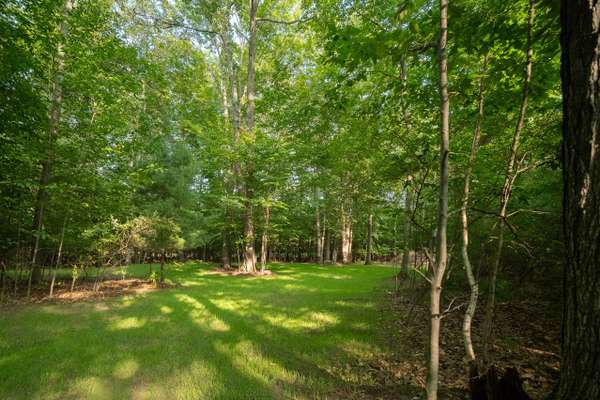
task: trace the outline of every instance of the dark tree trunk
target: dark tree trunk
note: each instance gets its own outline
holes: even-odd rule
[[[325,232],[324,237],[324,263],[330,263],[331,261],[331,234],[329,228],[328,230],[325,223],[324,232]]]
[[[600,258],[600,161],[598,157],[600,138],[598,134],[600,130],[600,6],[594,1],[562,0],[561,18],[562,32],[561,36],[562,54],[561,70],[563,89],[563,155],[564,201],[563,208],[564,228],[567,256],[564,274],[564,302],[562,336],[561,376],[553,398],[564,400],[600,399]]]

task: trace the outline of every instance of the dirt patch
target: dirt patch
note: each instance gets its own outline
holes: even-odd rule
[[[11,297],[5,299],[5,305],[15,305],[33,303],[72,303],[84,301],[90,301],[131,294],[140,294],[171,287],[173,285],[162,284],[157,287],[153,282],[139,279],[116,279],[99,282],[84,280],[78,281],[73,291],[70,290],[71,281],[57,281],[55,284],[53,298],[49,297],[49,286],[37,286],[33,288],[29,300],[26,295],[26,288],[20,288],[15,298],[11,292]]]

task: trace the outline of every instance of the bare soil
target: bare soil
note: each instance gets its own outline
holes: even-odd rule
[[[497,369],[501,375],[507,367],[516,368],[521,376],[525,390],[534,399],[544,399],[550,394],[559,376],[561,299],[560,279],[548,286],[543,282],[534,282],[525,287],[520,287],[516,282],[509,299],[498,302],[496,312],[494,353]],[[424,399],[427,370],[427,356],[429,328],[429,286],[415,288],[405,284],[396,291],[389,291],[382,310],[382,324],[386,324],[383,334],[390,350],[386,355],[365,365],[355,367],[370,375],[374,383],[364,390],[365,398],[390,399]],[[469,289],[447,288],[445,292],[444,308],[452,305],[442,321],[440,378],[440,399],[469,399],[467,390],[468,376],[464,356],[462,332],[462,322]],[[473,339],[476,353],[481,351],[481,332],[485,293],[481,294],[473,326]]]
[[[33,303],[71,303],[83,301],[87,301],[100,300],[105,298],[133,294],[144,293],[171,286],[162,283],[158,288],[153,282],[139,279],[109,279],[96,283],[92,280],[78,280],[73,291],[70,290],[71,280],[57,280],[54,287],[53,297],[49,297],[49,284],[39,285],[32,288],[30,299],[27,298],[27,289],[22,285],[18,289],[16,298],[14,295],[12,287],[7,288],[8,295],[4,304],[9,305]]]

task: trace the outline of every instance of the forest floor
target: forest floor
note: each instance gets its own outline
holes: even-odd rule
[[[497,287],[498,302],[496,311],[494,355],[500,374],[508,367],[518,368],[525,390],[534,400],[547,398],[558,378],[560,357],[561,277],[542,275],[525,279],[514,277],[499,279]],[[383,311],[392,315],[391,319],[385,318],[386,327],[384,331],[389,333],[390,353],[369,368],[375,379],[380,383],[377,398],[397,398],[397,385],[404,382],[407,388],[422,388],[412,394],[417,398],[421,398],[425,385],[427,372],[425,363],[429,326],[429,285],[417,276],[416,283],[406,280],[397,284],[397,289],[388,293],[387,301],[383,303]],[[440,379],[442,399],[468,399],[466,389],[468,382],[464,359],[465,354],[462,333],[462,322],[467,301],[468,286],[466,281],[444,287],[444,309],[450,306],[451,312],[445,315],[442,322]],[[482,287],[473,327],[473,339],[476,352],[481,352],[481,330],[485,300],[485,287]]]
[[[417,290],[401,280],[396,291],[393,275],[399,270],[387,267],[346,266],[342,267],[304,264],[274,264],[270,276],[230,276],[215,272],[213,265],[198,263],[173,264],[167,267],[168,289],[155,291],[142,277],[148,273],[148,265],[129,267],[126,279],[109,281],[100,292],[102,296],[35,298],[36,304],[11,303],[0,308],[0,399],[305,399],[422,399],[425,379],[425,352],[428,332],[427,291],[424,286]],[[561,315],[528,289],[526,297],[515,293],[508,299],[500,289],[498,349],[500,366],[515,365],[523,373],[527,390],[536,398],[547,391],[557,374],[558,333],[554,315]],[[442,399],[465,398],[466,377],[462,368],[461,310],[444,318],[442,345]],[[458,296],[464,290],[459,286],[446,288],[446,297]],[[90,292],[86,283],[76,293]],[[70,292],[64,287],[57,292],[66,295]]]

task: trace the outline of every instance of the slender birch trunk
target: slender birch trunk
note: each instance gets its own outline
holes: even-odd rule
[[[483,362],[488,367],[493,363],[491,352],[494,340],[493,329],[496,296],[495,295],[497,276],[503,248],[504,240],[505,226],[507,215],[508,204],[511,197],[513,185],[517,176],[515,168],[520,139],[524,124],[527,107],[532,71],[533,50],[532,45],[532,35],[535,11],[535,0],[530,0],[528,19],[526,64],[522,96],[518,119],[515,128],[502,191],[500,201],[500,207],[498,215],[498,236],[496,250],[490,271],[489,288],[483,325]]]
[[[473,363],[476,359],[471,336],[471,327],[477,304],[479,289],[478,282],[474,274],[468,251],[469,242],[468,210],[470,191],[470,182],[473,165],[477,156],[481,131],[481,126],[483,118],[484,102],[484,76],[487,57],[485,57],[480,68],[480,75],[478,86],[478,112],[472,142],[469,160],[464,176],[464,181],[462,203],[460,215],[462,230],[462,240],[461,253],[466,274],[470,289],[470,296],[468,306],[465,312],[462,330],[465,350],[468,362]]]
[[[439,343],[441,324],[441,315],[440,308],[442,285],[448,257],[447,250],[448,189],[449,119],[450,120],[448,86],[447,61],[447,22],[448,0],[440,0],[440,33],[438,51],[440,78],[439,86],[441,127],[440,132],[440,184],[438,213],[437,234],[436,264],[433,269],[431,281],[430,302],[431,323],[429,361],[429,366],[426,387],[428,400],[437,400],[439,380]]]

